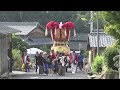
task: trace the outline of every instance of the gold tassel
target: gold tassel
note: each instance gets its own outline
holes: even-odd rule
[[[65,37],[67,35],[66,32],[66,27],[65,30]]]
[[[48,35],[48,31],[46,27],[45,34],[46,37]]]
[[[53,38],[52,31],[51,29],[51,34],[52,40],[53,42]]]
[[[76,37],[76,30],[74,28],[74,37]]]
[[[55,37],[57,33],[56,27],[55,28]]]
[[[69,33],[68,42],[70,38],[70,31],[69,29]]]

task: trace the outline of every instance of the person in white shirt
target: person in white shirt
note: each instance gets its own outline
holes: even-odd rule
[[[65,76],[66,68],[66,62],[67,58],[64,53],[60,53],[59,60],[59,75],[61,76]]]

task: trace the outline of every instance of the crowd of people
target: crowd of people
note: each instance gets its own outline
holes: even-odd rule
[[[41,52],[41,53],[36,52],[35,58],[36,60],[36,72],[38,71],[40,75],[45,75],[52,76],[57,75],[61,76],[65,76],[66,72],[67,72],[68,68],[71,68],[72,74],[75,74],[77,70],[76,70],[78,66],[81,71],[83,67],[83,58],[84,58],[82,54],[80,53],[75,53],[75,51],[72,52],[72,54],[71,52],[69,56],[66,56],[65,53],[57,52],[56,54],[52,49],[50,53],[46,53],[45,51],[45,53]],[[25,70],[26,72],[30,70],[29,69],[28,65],[30,60],[29,59],[27,53],[25,53],[23,59],[23,63],[25,63]]]

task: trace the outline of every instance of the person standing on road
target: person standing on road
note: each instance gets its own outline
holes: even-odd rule
[[[56,59],[54,61],[55,65],[54,66],[54,74],[58,75],[59,67],[58,66],[58,62],[59,52],[57,51],[56,55]]]
[[[59,75],[61,76],[65,76],[66,68],[67,57],[66,57],[64,53],[60,53],[60,55],[58,59],[59,65]]]
[[[42,55],[44,53],[40,53],[39,56],[39,57],[38,61],[39,59],[38,63],[39,69],[39,73],[41,76],[44,72],[44,59]]]
[[[56,73],[54,72],[55,70],[55,65],[56,55],[54,51],[55,50],[52,50],[50,56],[51,54],[52,64],[51,62],[52,66],[51,64],[53,72]]]
[[[52,66],[52,62],[51,55],[49,55],[47,56],[48,68],[48,74],[49,76],[53,74]]]
[[[44,69],[45,75],[48,75],[48,57],[47,59],[48,56],[46,52],[44,54]]]
[[[29,57],[27,53],[28,52],[24,52],[23,58],[22,59],[22,63],[24,63],[25,67],[25,72],[30,71],[29,65],[30,61]]]
[[[39,53],[37,51],[35,56],[36,62],[36,72],[37,72],[39,59]]]
[[[78,57],[76,53],[75,52],[74,50],[73,53],[71,55],[71,66],[72,74],[75,74],[78,62]]]
[[[83,67],[83,60],[84,58],[82,54],[81,55],[81,51],[78,56],[78,66],[80,69],[81,71]]]

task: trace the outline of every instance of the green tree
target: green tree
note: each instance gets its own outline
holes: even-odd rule
[[[105,32],[110,35],[114,37],[116,39],[120,39],[120,11],[104,11],[101,13],[103,18],[105,21]]]
[[[89,19],[86,21],[81,20],[81,17],[85,17],[89,18],[89,16],[90,16],[88,11],[0,11],[0,21],[5,22],[39,22],[44,28],[48,22],[53,20],[54,21],[58,22],[62,22],[64,23],[68,21],[71,21],[75,23],[77,33],[78,32],[86,32],[86,30],[89,31],[89,27],[88,22]]]
[[[20,50],[16,49],[13,49],[12,51],[13,61],[14,59],[13,69],[18,69],[16,68],[21,69],[22,61],[22,59]]]
[[[93,72],[98,74],[102,72],[102,70],[104,58],[103,56],[98,56],[98,55],[94,58],[92,66]]]
[[[13,49],[17,49],[21,51],[22,53],[25,52],[28,46],[29,45],[18,36],[14,35],[12,35],[12,47]]]
[[[85,32],[89,32],[90,28],[89,24],[90,16],[90,11],[0,11],[0,21],[3,22],[39,22],[45,29],[46,24],[50,21],[62,22],[64,23],[68,21],[71,21],[75,23],[76,31],[78,33]],[[102,25],[102,21],[100,19],[99,24],[99,25]],[[94,23],[96,24],[96,20]],[[95,25],[94,25],[95,27],[97,26]],[[100,27],[102,26],[98,26]]]
[[[114,66],[114,65],[116,61],[113,61],[113,57],[119,54],[117,49],[119,48],[114,45],[113,45],[108,47],[104,50],[103,54],[104,58],[104,62],[108,69],[111,68],[114,70],[118,70],[119,69]]]

